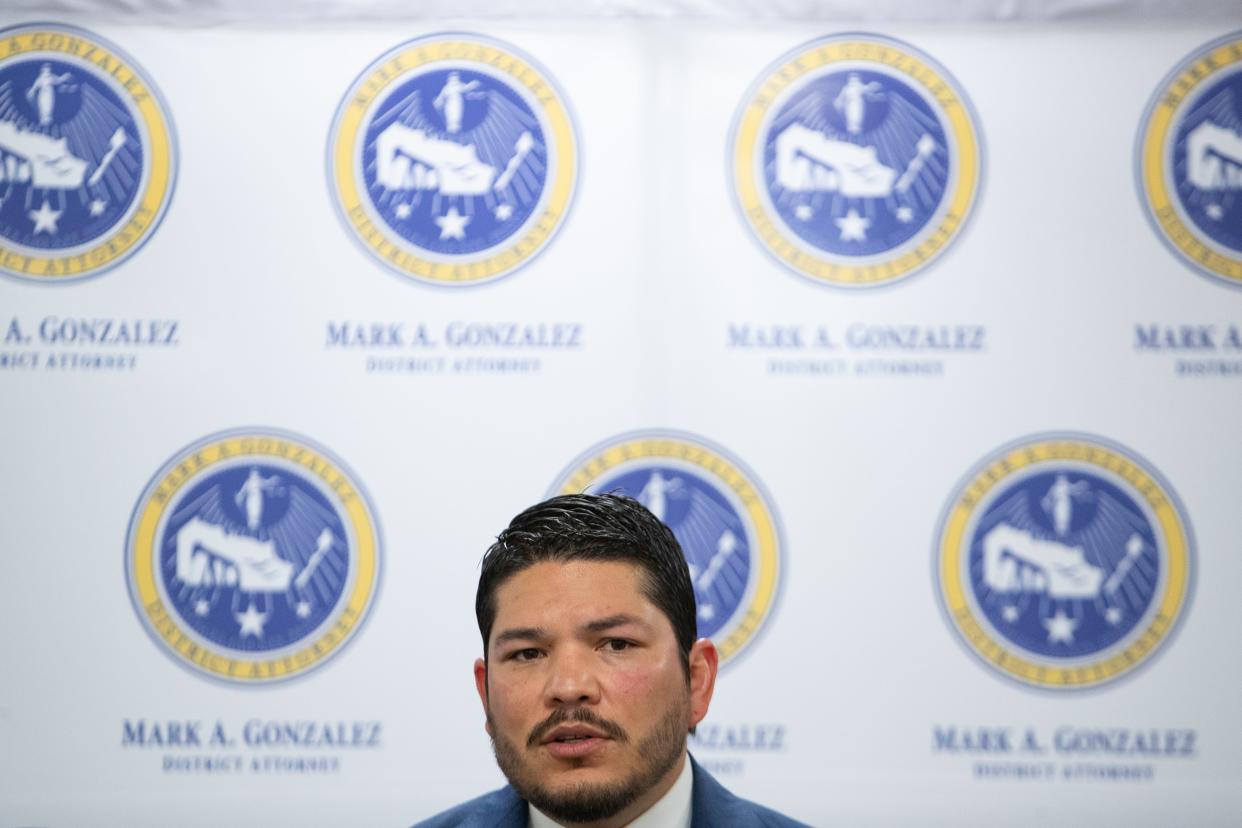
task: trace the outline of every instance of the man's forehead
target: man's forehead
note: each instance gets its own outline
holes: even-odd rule
[[[515,573],[500,584],[496,591],[496,624],[524,623],[523,619],[539,618],[563,621],[567,623],[622,613],[647,615],[656,610],[642,589],[645,571],[638,565],[623,561],[597,561],[572,559],[565,561],[541,561]]]

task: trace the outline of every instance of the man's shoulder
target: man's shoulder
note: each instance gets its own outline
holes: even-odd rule
[[[808,826],[769,808],[736,796],[725,788],[691,758],[694,777],[693,810],[692,817],[694,828],[701,826],[729,826],[733,828],[808,828]]]
[[[693,792],[693,825],[711,828],[808,828],[808,826],[769,808],[736,796],[725,788],[691,758],[694,783]],[[525,828],[527,824],[528,806],[511,787],[507,786],[457,806],[417,824],[413,828]]]
[[[466,802],[416,824],[413,828],[524,828],[527,824],[527,806],[511,787],[507,786]]]

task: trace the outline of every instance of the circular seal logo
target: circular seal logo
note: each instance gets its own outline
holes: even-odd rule
[[[1242,286],[1242,31],[1203,46],[1184,60],[1158,87],[1141,123],[1136,151],[1136,169],[1141,199],[1159,236],[1192,267],[1230,284]]]
[[[723,450],[698,437],[670,432],[641,432],[619,436],[582,454],[552,487],[551,494],[590,492],[616,492],[639,500],[673,531],[687,559],[698,605],[698,635],[711,638],[717,646],[722,664],[730,661],[752,643],[774,609],[780,582],[783,545],[776,513],[754,474]]]
[[[550,76],[529,58],[511,46],[478,35],[444,34],[413,40],[390,51],[368,67],[349,90],[338,109],[329,138],[329,178],[336,205],[349,230],[367,250],[400,275],[442,285],[477,284],[497,279],[526,264],[546,247],[566,218],[575,188],[578,159],[577,140],[566,102]]]
[[[954,493],[943,516],[934,551],[939,596],[952,626],[975,654],[1004,675],[1029,685],[1056,690],[1090,688],[1118,679],[1139,667],[1165,642],[1187,608],[1193,579],[1194,550],[1190,527],[1174,492],[1147,464],[1131,452],[1094,437],[1071,435],[1035,436],[999,450],[973,470]]]
[[[171,120],[156,87],[136,63],[116,47],[90,32],[62,25],[37,24],[0,30],[0,273],[43,282],[59,282],[93,276],[119,264],[137,251],[156,229],[170,201],[175,177],[175,143]]]
[[[377,592],[381,551],[379,531],[371,509],[353,474],[327,451],[300,437],[272,431],[238,431],[213,435],[180,451],[151,480],[134,511],[126,543],[126,573],[135,609],[152,636],[179,662],[211,677],[246,684],[263,684],[297,677],[327,660],[349,642],[364,620]]]
[[[983,160],[981,142],[968,99],[953,78],[931,58],[900,41],[869,34],[848,34],[812,41],[787,54],[770,67],[748,91],[734,120],[729,160],[735,194],[743,219],[771,255],[798,274],[833,286],[862,287],[889,284],[910,275],[935,260],[960,233],[977,200]]]

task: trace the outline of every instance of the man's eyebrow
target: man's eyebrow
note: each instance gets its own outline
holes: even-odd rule
[[[542,641],[547,639],[548,635],[545,629],[537,627],[519,627],[505,630],[496,635],[495,642],[497,645],[512,641]]]
[[[585,632],[596,633],[603,632],[616,627],[631,624],[644,628],[650,627],[646,622],[635,616],[623,613],[610,616],[588,622],[581,627]]]

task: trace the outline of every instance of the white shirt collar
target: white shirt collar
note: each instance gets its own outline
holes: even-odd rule
[[[690,760],[687,754],[684,761],[682,770],[674,783],[664,796],[629,824],[626,828],[691,828],[693,779]],[[561,828],[560,824],[554,821],[537,809],[528,804],[529,822],[530,828]]]

